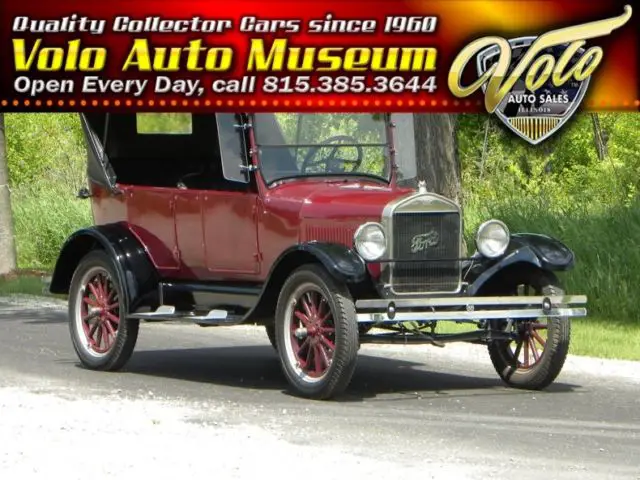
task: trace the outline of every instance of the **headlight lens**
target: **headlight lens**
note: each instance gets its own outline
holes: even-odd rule
[[[493,258],[500,256],[504,253],[509,244],[510,238],[510,234],[508,228],[503,222],[496,220],[489,220],[481,225],[478,230],[476,238],[476,245],[481,254],[486,257]]]
[[[357,253],[366,261],[374,261],[380,259],[384,254],[386,250],[386,238],[383,227],[377,223],[372,222],[361,225],[354,234],[354,242]]]

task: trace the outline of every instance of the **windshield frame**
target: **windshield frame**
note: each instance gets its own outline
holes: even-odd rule
[[[384,124],[384,142],[376,143],[339,144],[345,147],[355,146],[366,147],[381,147],[385,149],[384,160],[387,177],[365,172],[325,172],[278,176],[273,179],[268,179],[264,174],[262,167],[261,149],[270,148],[289,148],[293,147],[308,148],[322,146],[320,139],[318,143],[282,144],[260,144],[257,139],[256,126],[262,123],[255,117],[261,113],[292,113],[302,115],[315,113],[313,112],[257,112],[249,114],[251,132],[250,137],[253,158],[255,167],[266,186],[270,187],[285,181],[313,179],[368,179],[391,186],[395,184],[397,175],[397,167],[395,155],[395,147],[393,137],[393,130],[394,126],[389,113],[381,113]],[[328,113],[345,115],[354,114],[374,114],[379,112],[318,112],[319,114]]]

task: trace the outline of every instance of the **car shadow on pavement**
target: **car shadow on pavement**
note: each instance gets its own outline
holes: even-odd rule
[[[262,390],[279,390],[286,394],[291,395],[276,353],[270,346],[255,346],[246,346],[138,351],[134,353],[125,370],[131,374],[146,375],[239,388]],[[471,396],[532,394],[527,391],[507,388],[498,377],[490,378],[472,372],[467,375],[439,370],[430,370],[429,365],[405,360],[361,354],[358,359],[358,365],[349,387],[345,393],[333,400],[345,402],[355,402],[375,399],[382,401],[405,400],[411,398],[446,398]],[[548,388],[545,393],[572,392],[577,386],[559,382]]]

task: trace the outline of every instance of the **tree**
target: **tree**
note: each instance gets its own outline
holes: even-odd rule
[[[13,224],[10,197],[10,192],[8,184],[8,175],[5,134],[4,114],[0,113],[0,275],[14,271],[16,268],[16,255],[14,238],[13,233]]]
[[[460,204],[462,200],[461,181],[461,175],[456,134],[456,114],[414,114],[415,149],[417,166],[416,171],[418,180],[425,180],[428,191],[442,195]]]

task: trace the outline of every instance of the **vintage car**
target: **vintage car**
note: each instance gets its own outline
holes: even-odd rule
[[[511,387],[541,390],[557,379],[569,350],[571,316],[586,316],[585,295],[565,295],[556,275],[573,267],[574,253],[560,241],[540,233],[513,233],[499,220],[489,219],[477,228],[473,253],[466,254],[460,206],[420,186],[399,186],[397,157],[405,146],[394,144],[394,138],[410,139],[412,122],[396,114],[306,113],[174,113],[88,113],[80,115],[88,146],[88,184],[77,196],[91,200],[94,225],[77,231],[63,244],[51,281],[50,292],[68,295],[71,341],[83,366],[97,370],[119,370],[131,358],[141,322],[185,320],[201,326],[262,325],[277,354],[287,381],[295,394],[314,399],[334,398],[349,386],[361,344],[376,342],[444,346],[448,341],[485,344],[496,372]],[[444,327],[467,323],[467,332]]]

